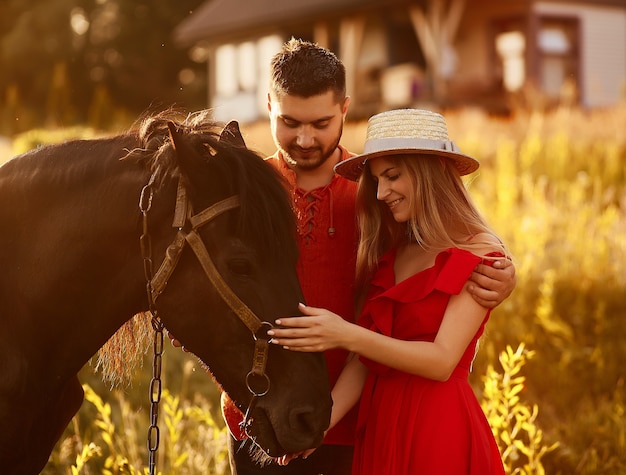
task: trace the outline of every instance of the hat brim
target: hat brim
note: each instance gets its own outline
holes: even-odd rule
[[[397,155],[415,155],[419,156],[428,155],[442,156],[451,160],[461,176],[470,174],[479,168],[479,162],[475,159],[471,157],[460,153],[438,149],[418,148],[399,148],[397,149],[389,149],[358,155],[342,161],[335,165],[334,171],[341,176],[352,181],[358,181],[361,174],[367,161],[376,158]]]

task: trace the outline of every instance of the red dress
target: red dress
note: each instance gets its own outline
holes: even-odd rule
[[[361,357],[370,370],[362,393],[358,421],[353,474],[363,475],[402,474],[452,475],[463,474],[479,475],[504,474],[500,453],[486,418],[468,381],[468,375],[478,341],[489,315],[488,313],[448,381],[441,382],[395,370]],[[384,256],[372,281],[367,301],[358,324],[375,331],[398,339],[417,341],[433,341],[438,331],[450,296],[460,292],[480,258],[467,251],[456,249],[449,249],[437,255],[434,266],[409,277],[396,285],[394,271],[395,249]]]

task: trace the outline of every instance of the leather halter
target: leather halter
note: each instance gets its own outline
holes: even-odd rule
[[[172,227],[179,229],[173,241],[168,247],[162,263],[148,283],[149,296],[154,303],[164,290],[178,262],[186,243],[191,247],[206,275],[223,300],[252,333],[255,341],[255,345],[252,368],[246,376],[246,385],[252,396],[241,427],[247,434],[252,422],[251,414],[256,402],[256,398],[266,395],[270,388],[270,380],[265,372],[269,342],[267,331],[273,327],[271,323],[260,320],[246,304],[240,300],[223,279],[212,260],[207,249],[198,233],[198,229],[226,211],[240,207],[239,195],[234,195],[216,203],[197,214],[193,214],[192,204],[188,198],[187,190],[180,179],[178,185],[175,211]],[[140,207],[144,211],[144,234],[146,234],[147,209],[149,209],[152,198],[152,187],[158,171],[152,175],[149,183],[141,190]],[[143,196],[148,192],[150,196]]]

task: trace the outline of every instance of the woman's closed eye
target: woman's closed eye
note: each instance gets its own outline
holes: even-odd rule
[[[387,173],[383,174],[380,178],[378,177],[374,177],[374,181],[378,184],[379,180],[383,180],[388,182],[392,182],[397,180],[402,175],[398,172],[393,172],[395,173]]]
[[[386,167],[380,174],[371,173],[371,176],[375,183],[378,183],[381,179],[387,181],[391,182],[395,181],[400,178],[401,174],[401,170],[394,166]]]

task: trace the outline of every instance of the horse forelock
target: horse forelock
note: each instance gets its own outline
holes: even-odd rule
[[[219,135],[219,124],[209,118],[209,111],[201,111],[191,114],[187,114],[172,108],[140,119],[127,133],[137,136],[137,146],[129,151],[123,159],[134,158],[141,159],[152,172],[158,172],[156,178],[156,184],[160,185],[167,176],[179,176],[180,174],[174,148],[169,133],[169,123],[174,123],[178,131],[185,135],[188,139],[193,138],[198,141],[209,144],[217,142]]]

